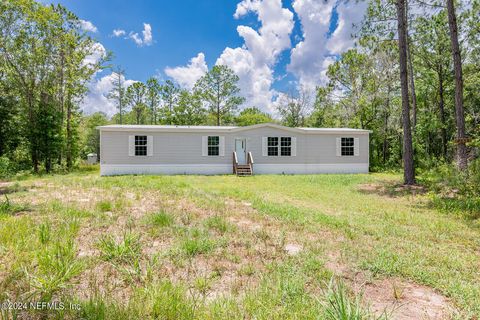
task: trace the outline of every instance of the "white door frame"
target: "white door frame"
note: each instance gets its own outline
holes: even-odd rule
[[[235,138],[234,141],[235,141],[235,145],[234,147],[237,154],[238,163],[241,165],[247,163],[247,139],[245,138]],[[237,142],[241,142],[241,148],[244,150],[237,150]]]

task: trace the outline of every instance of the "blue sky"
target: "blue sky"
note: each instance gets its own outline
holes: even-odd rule
[[[362,18],[365,5],[353,1],[305,0],[213,0],[141,1],[62,0],[54,2],[64,5],[82,19],[84,28],[98,43],[98,56],[107,50],[113,53],[112,65],[121,65],[126,72],[126,82],[144,81],[153,75],[165,80],[171,79],[188,89],[209,68],[216,64],[226,64],[239,75],[242,93],[247,99],[246,105],[255,105],[267,111],[273,111],[283,92],[292,92],[301,88],[311,91],[325,80],[325,71],[338,55],[352,46],[352,23],[358,23]],[[106,98],[110,85],[111,70],[104,70],[96,75],[90,84],[90,93],[82,104],[85,112],[103,111],[110,115],[115,111],[113,103]]]

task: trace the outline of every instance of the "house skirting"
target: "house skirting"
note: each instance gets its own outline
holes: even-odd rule
[[[211,175],[232,174],[232,164],[150,164],[100,164],[100,172],[101,176],[135,174],[148,174],[153,175],[157,174],[174,175],[190,174],[197,175]],[[368,173],[368,163],[338,163],[334,164],[253,164],[254,174],[310,174],[333,173]]]

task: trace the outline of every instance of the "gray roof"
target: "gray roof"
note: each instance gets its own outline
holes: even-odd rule
[[[352,133],[370,133],[371,131],[362,129],[346,128],[308,128],[304,127],[300,128],[293,128],[271,123],[264,123],[244,127],[234,126],[187,126],[165,125],[109,125],[96,127],[102,131],[156,131],[173,132],[177,131],[182,132],[195,132],[208,131],[231,132],[241,131],[264,127],[272,127],[289,131],[304,133],[343,133],[347,132]]]
[[[138,130],[145,129],[173,129],[171,130],[180,129],[187,129],[210,130],[226,130],[238,128],[235,126],[200,126],[168,125],[107,125],[105,126],[101,126],[96,128],[104,129],[102,128],[123,129],[140,129]]]

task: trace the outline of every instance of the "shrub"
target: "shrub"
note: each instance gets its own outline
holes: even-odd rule
[[[480,217],[480,159],[476,159],[470,163],[467,172],[461,172],[453,165],[441,165],[425,172],[421,176],[421,182],[425,184],[432,192],[432,204],[437,207],[445,211],[452,212],[462,211],[468,213],[468,217],[472,218],[476,218]]]
[[[0,178],[8,178],[14,175],[15,171],[13,164],[8,157],[4,156],[1,156],[0,159]]]

